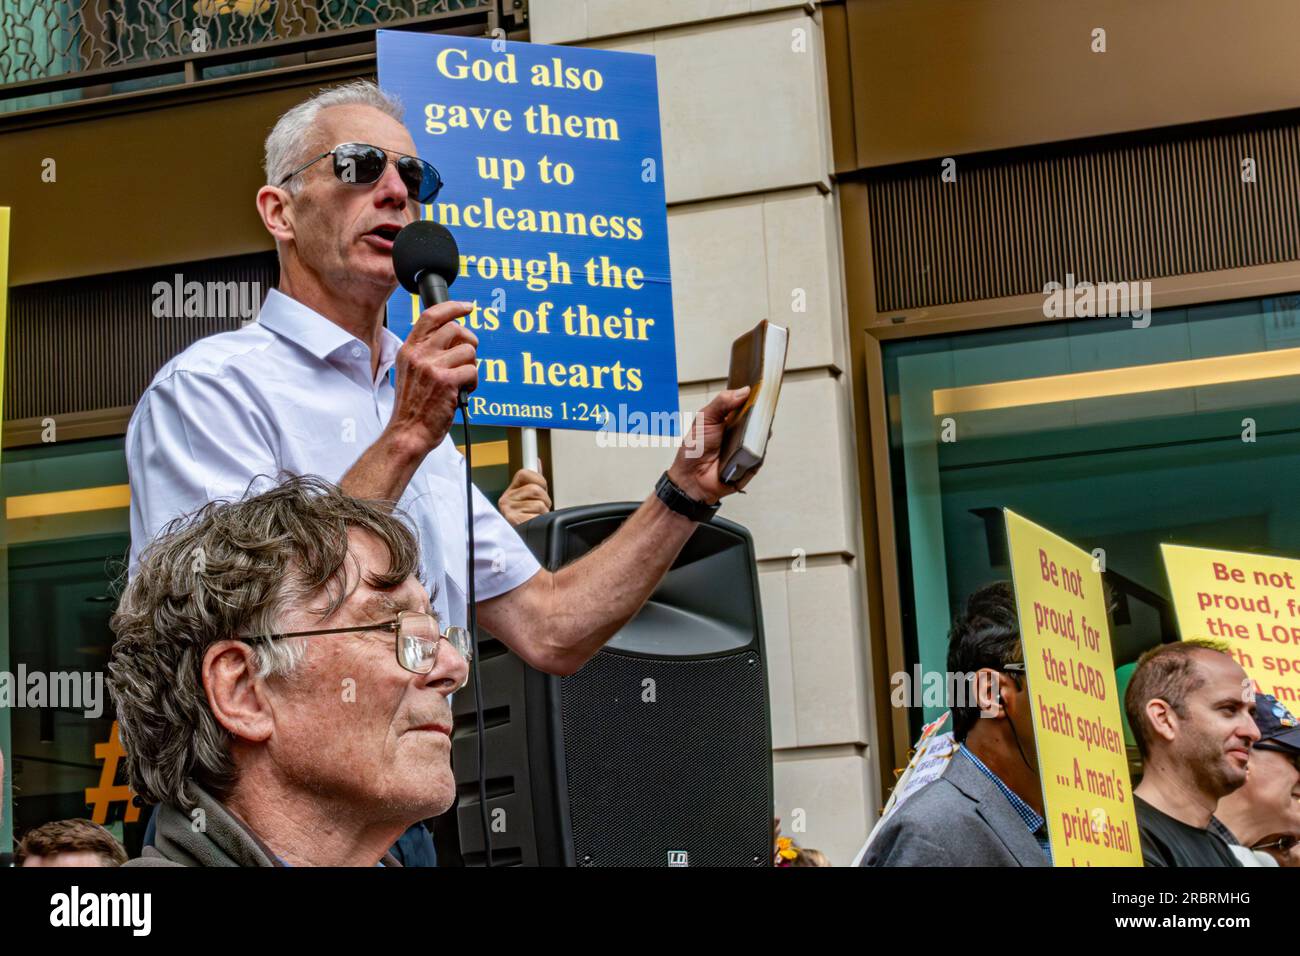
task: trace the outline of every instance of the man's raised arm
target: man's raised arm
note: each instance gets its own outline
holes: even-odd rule
[[[652,493],[614,535],[586,556],[556,572],[541,571],[520,587],[478,605],[483,625],[534,668],[557,675],[574,673],[641,608],[694,532],[696,522],[669,509]],[[737,489],[720,482],[718,457],[727,418],[744,404],[748,388],[721,392],[696,416],[690,439],[682,444],[668,474],[674,483],[692,499],[711,505]]]

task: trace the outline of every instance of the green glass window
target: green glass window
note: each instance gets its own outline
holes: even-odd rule
[[[1134,328],[1130,319],[1087,319],[885,343],[884,358],[904,637],[908,667],[945,671],[947,629],[966,595],[984,583],[1010,577],[1000,510],[1006,506],[1098,555],[1115,598],[1112,633],[1117,667],[1133,660],[1150,645],[1175,638],[1159,544],[1167,542],[1279,554],[1300,554],[1300,517],[1292,480],[1300,465],[1300,297],[1287,296],[1156,311],[1148,328]],[[946,708],[929,706],[912,710],[913,731]]]
[[[94,815],[85,791],[99,789],[103,762],[96,758],[95,745],[108,742],[114,714],[103,677],[112,640],[108,624],[114,605],[112,583],[123,570],[129,542],[127,478],[122,438],[58,443],[4,451],[1,459],[7,550],[7,614],[0,622],[0,670],[11,676],[13,690],[23,677],[23,706],[0,707],[0,747],[4,750],[11,793],[5,793],[0,849],[9,848],[12,835],[48,821]],[[104,819],[120,840],[126,803],[104,800]],[[74,675],[81,685],[81,706],[68,706],[71,678],[52,675]],[[41,681],[34,674],[44,675],[46,699],[37,696]],[[124,764],[109,782],[124,783]],[[61,682],[59,701],[53,698],[56,680]]]

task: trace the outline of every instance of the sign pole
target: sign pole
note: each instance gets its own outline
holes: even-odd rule
[[[521,432],[521,446],[522,466],[541,473],[542,469],[538,451],[538,442],[537,429],[533,427],[522,427]]]

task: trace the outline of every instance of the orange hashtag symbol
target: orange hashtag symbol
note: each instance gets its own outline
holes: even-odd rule
[[[109,806],[116,802],[126,802],[127,806],[123,822],[136,822],[139,817],[139,808],[132,801],[134,794],[127,784],[115,784],[118,762],[126,753],[121,741],[118,721],[113,721],[108,742],[94,745],[95,758],[104,761],[99,786],[85,789],[86,804],[93,806],[92,822],[102,825],[106,823]]]

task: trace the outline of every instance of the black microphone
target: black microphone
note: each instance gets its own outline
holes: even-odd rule
[[[405,290],[420,297],[424,309],[449,300],[449,286],[454,282],[460,267],[460,257],[457,244],[451,233],[442,225],[429,219],[411,222],[401,229],[393,243],[392,256],[396,276]],[[462,388],[457,399],[462,409],[467,408],[467,393]]]

